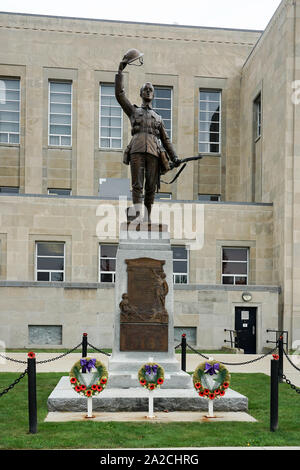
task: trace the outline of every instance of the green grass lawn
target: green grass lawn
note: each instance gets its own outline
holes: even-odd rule
[[[300,446],[300,396],[285,383],[279,384],[279,430],[271,433],[269,429],[270,411],[270,378],[263,374],[232,374],[231,388],[247,396],[249,400],[249,413],[259,421],[255,423],[227,422],[171,423],[125,423],[109,422],[105,423],[89,421],[85,422],[45,423],[44,420],[47,414],[47,399],[62,375],[67,375],[60,373],[38,373],[37,378],[38,422],[38,434],[28,434],[27,376],[23,378],[14,388],[0,398],[0,449],[53,449],[100,448],[104,449],[119,448],[148,448],[165,447],[170,448],[183,447],[270,446]],[[12,383],[20,374],[13,373],[0,373],[0,392]]]

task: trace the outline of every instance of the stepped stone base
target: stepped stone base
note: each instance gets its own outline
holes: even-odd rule
[[[114,388],[106,388],[102,393],[97,396],[93,397],[93,411],[108,411],[112,412],[125,411],[147,411],[149,393],[153,393],[154,405],[154,411],[208,411],[208,400],[203,398],[199,397],[194,389],[164,389],[163,386],[153,392],[149,392],[142,387],[122,389]],[[57,385],[48,398],[48,411],[87,411],[87,399],[77,394],[70,385],[69,378],[70,377],[66,376],[61,378]],[[219,411],[248,411],[248,398],[230,389],[228,389],[224,397],[214,400],[214,410]]]
[[[135,388],[139,386],[138,381],[137,372],[142,365],[147,361],[152,362],[154,359],[149,357],[148,353],[138,353],[137,358],[135,353],[127,353],[115,355],[109,360],[109,377],[108,388],[118,388],[122,389]],[[176,357],[171,358],[167,355],[159,354],[155,354],[155,362],[159,363],[163,367],[165,374],[165,379],[164,388],[173,389],[185,388],[186,389],[193,389],[192,377],[187,373],[182,371]]]

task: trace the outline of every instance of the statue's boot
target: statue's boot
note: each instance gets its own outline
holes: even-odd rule
[[[148,205],[144,205],[144,216],[143,221],[146,222],[151,223],[151,214],[152,204],[146,204]]]
[[[138,203],[139,204],[135,204],[131,207],[127,209],[127,220],[132,223],[135,224],[139,224],[143,222],[143,218],[141,208],[142,210],[142,204]]]

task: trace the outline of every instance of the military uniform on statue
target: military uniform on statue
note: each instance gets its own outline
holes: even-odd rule
[[[130,119],[132,139],[125,151],[123,163],[130,164],[132,183],[132,199],[134,207],[134,221],[138,223],[143,221],[150,222],[150,216],[156,190],[159,185],[160,174],[169,170],[169,161],[166,157],[166,153],[175,166],[179,166],[180,162],[172,145],[161,117],[152,109],[152,101],[154,97],[154,88],[152,84],[148,82],[143,85],[140,90],[140,95],[142,99],[141,107],[130,103],[125,94],[123,81],[123,74],[122,72],[127,65],[139,59],[141,62],[141,54],[135,49],[131,49],[124,56],[120,63],[118,72],[115,78],[115,94],[116,98],[123,110]],[[142,213],[143,187],[145,191],[144,202],[145,210],[143,219]]]
[[[133,212],[132,219],[128,216],[127,223],[120,225],[119,243],[116,258],[114,343],[112,355],[109,360],[109,370],[110,384],[108,388],[112,390],[129,388],[133,397],[137,395],[136,388],[138,384],[136,374],[140,367],[152,357],[161,364],[166,373],[165,388],[174,391],[180,388],[192,390],[191,376],[181,370],[174,349],[173,278],[173,259],[168,228],[166,224],[151,224],[151,237],[149,237],[149,226],[151,210],[154,200],[155,192],[159,184],[160,175],[181,163],[171,143],[160,115],[151,108],[155,90],[151,83],[146,83],[140,88],[141,106],[131,104],[124,92],[123,71],[126,66],[138,60],[142,63],[142,54],[135,49],[131,49],[124,55],[115,78],[115,97],[130,120],[132,138],[124,153],[124,163],[131,167]],[[130,231],[134,231],[134,237],[128,236]],[[143,218],[142,208],[143,203],[145,207]]]

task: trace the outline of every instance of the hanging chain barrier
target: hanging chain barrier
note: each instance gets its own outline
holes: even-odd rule
[[[66,356],[71,353],[80,348],[82,343],[79,343],[78,345],[62,354],[53,358],[48,359],[40,361],[36,361],[36,364],[41,364],[51,362],[59,359]],[[27,364],[27,361],[17,360],[18,359],[8,357],[2,354],[0,354],[0,357],[6,360],[18,363]]]
[[[281,374],[282,379],[286,382],[285,383],[289,385],[292,389],[296,391],[296,393],[300,394],[300,388],[293,384],[291,382],[284,374]]]
[[[60,355],[56,357],[41,361],[36,361],[37,364],[41,364],[51,362],[59,359],[66,356],[71,353],[75,351],[75,350],[80,348],[82,343],[77,344],[75,347]]]
[[[247,361],[241,362],[237,362],[231,363],[220,361],[219,362],[225,365],[235,366],[236,365],[244,365],[248,364],[253,363],[262,359],[269,355],[274,353],[277,349],[277,344],[276,347],[272,350],[258,357]],[[201,356],[206,359],[209,359],[209,357],[201,353],[195,349],[187,343],[187,346],[195,353]]]
[[[300,372],[300,368],[299,368],[293,363],[284,349],[283,348],[283,352],[286,357],[288,361],[296,370]]]
[[[279,375],[281,376],[281,377],[285,382],[287,384],[294,390],[296,391],[296,393],[300,394],[300,388],[293,384],[292,383],[283,373]],[[283,348],[283,352],[286,358],[290,364],[294,368],[299,372],[300,372],[300,368],[299,368],[292,362],[287,353]]]
[[[87,344],[93,349],[107,356],[111,356],[111,354],[104,351],[94,346],[88,342]]]
[[[1,397],[7,393],[12,389],[24,378],[28,371],[26,368],[25,371],[10,385],[6,388],[1,391],[0,393],[0,397]]]

